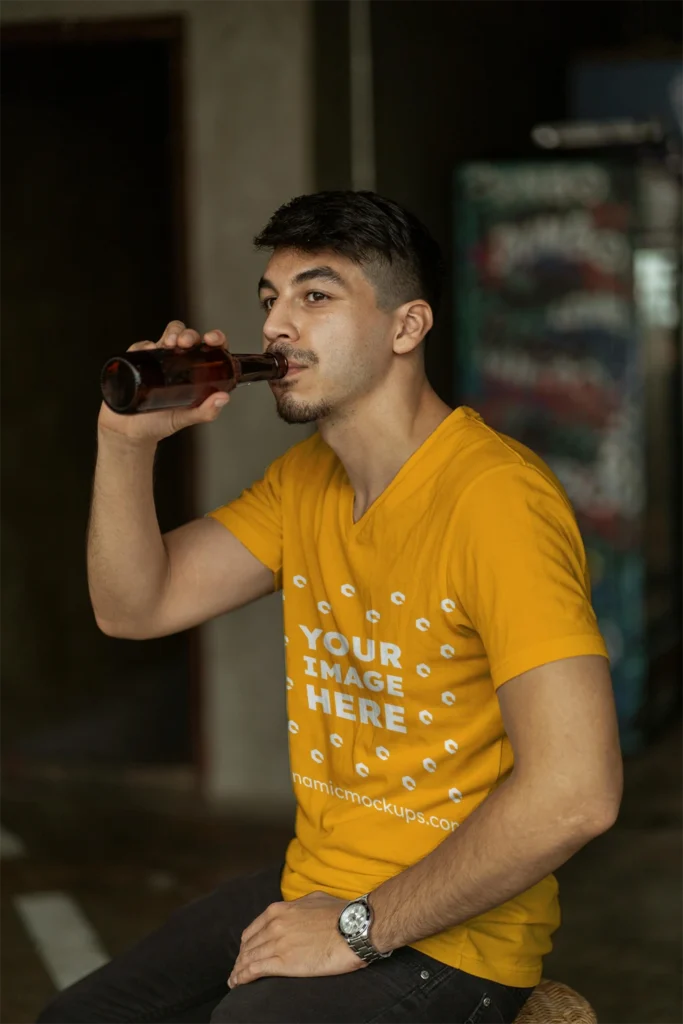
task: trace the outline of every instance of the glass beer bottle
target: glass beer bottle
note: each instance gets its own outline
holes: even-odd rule
[[[239,385],[260,381],[281,379],[287,372],[288,366],[286,358],[279,354],[233,354],[222,348],[203,344],[189,349],[164,349],[160,348],[131,351],[108,359],[101,372],[101,390],[104,401],[111,410],[120,415],[156,411],[172,408],[197,407],[213,393],[220,391],[229,392]]]

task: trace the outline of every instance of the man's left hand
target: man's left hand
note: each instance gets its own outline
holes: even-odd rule
[[[338,917],[348,901],[317,891],[295,901],[272,903],[242,934],[240,951],[228,981],[230,989],[266,976],[309,977],[345,974],[367,966],[350,948],[338,930]]]

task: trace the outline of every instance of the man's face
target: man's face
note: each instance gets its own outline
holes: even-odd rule
[[[278,415],[288,423],[303,423],[323,420],[338,421],[351,413],[358,400],[369,393],[386,376],[392,360],[392,330],[395,325],[395,314],[378,309],[374,288],[357,264],[328,252],[305,254],[289,249],[275,251],[259,284],[259,295],[266,317],[264,328],[264,351],[283,353],[291,366],[285,379],[269,383],[277,402]]]

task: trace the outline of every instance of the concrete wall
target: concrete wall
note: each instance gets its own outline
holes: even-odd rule
[[[259,350],[261,317],[254,289],[264,259],[251,251],[251,239],[281,201],[313,189],[313,165],[310,3],[303,0],[6,0],[0,13],[3,22],[108,19],[182,14],[187,24],[185,77],[190,297],[197,329],[225,328],[235,351]],[[205,626],[202,632],[202,710],[207,794],[259,813],[289,813],[292,802],[286,755],[281,599],[277,595]],[[286,426],[275,416],[268,388],[239,391],[217,424],[198,429],[198,512],[208,510],[238,495],[277,456],[311,429]]]

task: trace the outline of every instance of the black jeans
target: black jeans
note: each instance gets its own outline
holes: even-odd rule
[[[296,1024],[331,1022],[407,1022],[448,1022],[452,1024],[511,1023],[532,990],[508,987],[471,976],[405,946],[389,957],[357,972],[338,976],[307,978],[267,977],[229,991],[226,983],[239,949],[241,932],[271,903],[281,900],[280,867],[228,882],[170,915],[167,923],[124,953],[61,992],[39,1015],[39,1024],[97,1024],[111,1022],[138,1024],[193,1022],[197,1024],[248,1024],[252,1022],[289,1022]]]

